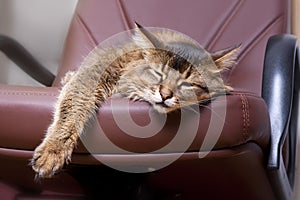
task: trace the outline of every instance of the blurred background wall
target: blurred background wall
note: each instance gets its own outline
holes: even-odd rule
[[[292,5],[292,30],[293,34],[295,34],[299,39],[300,37],[300,0],[293,0]]]
[[[8,35],[18,41],[33,54],[36,59],[53,72],[55,73],[59,63],[65,38],[68,30],[70,21],[72,17],[77,1],[78,0],[25,0],[27,1],[19,0],[0,0],[0,34]],[[8,59],[0,52],[0,83],[19,85],[37,85],[38,83],[34,81],[28,76],[20,70]]]

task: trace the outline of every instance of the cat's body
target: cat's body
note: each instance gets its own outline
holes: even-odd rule
[[[186,106],[207,100],[218,94],[224,94],[233,89],[225,85],[218,73],[224,69],[233,65],[238,53],[239,47],[230,48],[213,54],[209,53],[188,37],[171,31],[164,31],[153,34],[138,25],[133,44],[129,43],[121,47],[114,47],[107,49],[96,49],[87,57],[78,71],[69,73],[65,77],[64,84],[56,104],[53,122],[49,127],[43,141],[35,150],[32,161],[32,166],[38,177],[51,177],[62,168],[64,164],[70,161],[72,152],[86,125],[104,101],[114,93],[120,93],[133,100],[143,100],[148,102],[159,112],[168,113]]]

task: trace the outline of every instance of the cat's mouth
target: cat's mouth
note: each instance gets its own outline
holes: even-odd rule
[[[170,107],[163,102],[158,102],[154,104],[153,107],[154,109],[160,113],[168,113],[168,112],[170,109]]]
[[[177,103],[177,100],[173,97],[171,98],[169,98],[165,100],[161,100],[157,102],[155,102],[155,106],[160,108],[164,110],[168,110],[173,108],[176,107]]]

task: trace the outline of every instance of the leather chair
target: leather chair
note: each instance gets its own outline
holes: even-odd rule
[[[167,0],[163,1],[117,0],[85,0],[79,1],[70,27],[61,64],[55,77],[39,64],[25,49],[12,39],[2,36],[0,42],[0,49],[21,67],[48,87],[36,87],[0,85],[0,195],[5,199],[100,199],[256,199],[292,199],[295,174],[295,162],[297,147],[297,128],[299,76],[298,50],[295,37],[288,34],[289,20],[289,0],[247,0],[239,1],[227,0],[219,1],[198,0],[181,1]],[[218,50],[234,44],[242,43],[242,49],[237,65],[221,76],[234,87],[234,92],[226,97],[226,103],[216,100],[215,108],[201,107],[199,126],[191,144],[182,155],[176,149],[170,149],[157,153],[151,153],[173,141],[177,133],[180,115],[168,116],[164,127],[158,134],[147,138],[128,136],[113,119],[112,104],[117,105],[119,114],[124,113],[129,106],[130,114],[133,120],[142,126],[149,124],[149,104],[141,102],[132,102],[128,105],[125,99],[112,98],[100,108],[97,114],[100,126],[107,136],[115,145],[135,154],[123,154],[115,153],[108,148],[102,152],[89,153],[81,142],[73,154],[72,163],[54,178],[35,182],[33,172],[28,164],[34,149],[40,142],[47,127],[51,121],[53,105],[59,92],[61,79],[67,71],[76,69],[90,50],[109,37],[122,31],[132,28],[135,20],[145,26],[169,28],[187,34],[211,51]],[[175,155],[180,155],[177,160],[164,168],[146,173],[128,173],[112,169],[98,161],[104,159],[121,167],[129,165],[143,165],[162,162]],[[212,117],[219,108],[226,108],[223,128],[215,143],[207,133],[211,124],[218,123],[218,116],[211,122]],[[88,132],[85,137],[92,138],[96,133]],[[185,131],[186,137],[190,137],[193,131]],[[214,144],[212,149],[204,145],[210,142]],[[195,119],[191,116],[189,122],[198,123]]]

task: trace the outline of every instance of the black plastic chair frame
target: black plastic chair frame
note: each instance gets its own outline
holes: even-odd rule
[[[299,92],[300,77],[299,70],[299,61],[297,41],[296,36],[286,34],[272,36],[269,40],[266,49],[264,66],[263,81],[262,95],[268,107],[269,111],[271,127],[271,142],[267,166],[271,182],[278,188],[282,188],[280,191],[276,191],[279,198],[288,200],[293,199],[293,191],[295,176],[295,171],[297,147],[297,126],[298,114]],[[283,157],[282,153],[283,145],[286,139],[289,149],[289,155],[290,155],[287,166],[286,168],[283,162]]]
[[[51,86],[55,78],[55,76],[47,69],[38,62],[22,45],[13,39],[9,37],[2,35],[0,35],[0,50],[17,65],[24,71],[40,83],[46,86]]]

